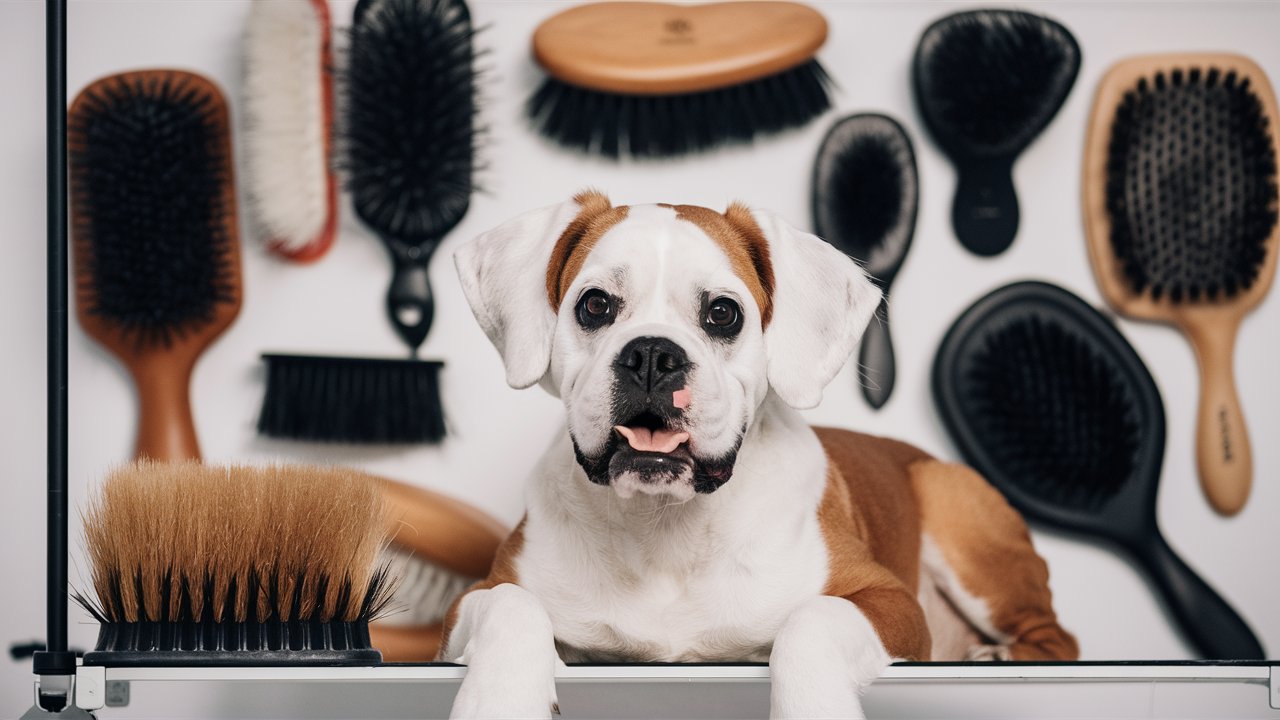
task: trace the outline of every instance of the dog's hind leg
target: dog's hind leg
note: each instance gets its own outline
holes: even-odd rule
[[[940,658],[935,652],[934,660],[953,659],[1070,660],[1078,658],[1078,647],[1074,637],[1059,625],[1052,604],[1047,565],[1034,550],[1025,521],[988,482],[967,466],[929,459],[915,462],[908,469],[919,504],[924,541],[921,558],[923,579],[930,580],[962,618],[985,640],[968,648],[963,657]]]

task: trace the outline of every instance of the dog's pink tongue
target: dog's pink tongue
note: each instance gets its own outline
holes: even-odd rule
[[[690,435],[686,432],[666,429],[651,430],[641,427],[633,428],[619,425],[614,428],[625,438],[634,450],[667,453],[674,451],[681,443],[688,440]]]

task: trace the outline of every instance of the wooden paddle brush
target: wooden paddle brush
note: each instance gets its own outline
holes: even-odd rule
[[[200,457],[190,406],[189,383],[197,358],[236,317],[241,303],[240,255],[227,105],[220,91],[206,78],[175,70],[149,70],[112,75],[90,84],[73,102],[68,117],[74,268],[77,314],[84,331],[118,357],[133,375],[140,401],[136,456],[168,461]]]
[[[101,624],[96,648],[84,656],[85,665],[134,666],[290,665],[295,664],[374,665],[382,658],[370,643],[368,623],[384,610],[392,590],[386,570],[376,559],[387,535],[382,497],[374,479],[349,469],[300,466],[247,467],[141,461],[112,472],[84,511],[85,542],[94,594],[74,596]]]
[[[370,626],[371,640],[388,662],[424,662],[434,660],[440,645],[444,615],[455,599],[470,586],[488,575],[498,548],[509,532],[501,523],[473,506],[437,493],[381,478],[378,485],[386,505],[389,543],[383,554],[391,575],[398,580],[390,605],[396,612]]]
[[[1242,319],[1268,292],[1275,272],[1280,234],[1277,225],[1277,169],[1279,113],[1270,84],[1261,68],[1243,56],[1223,54],[1178,54],[1137,57],[1115,64],[1100,83],[1088,129],[1083,174],[1083,206],[1090,257],[1102,294],[1116,310],[1133,318],[1166,322],[1179,327],[1194,347],[1202,373],[1196,451],[1200,482],[1211,505],[1221,514],[1237,514],[1248,499],[1253,473],[1251,449],[1232,371],[1235,338]]]

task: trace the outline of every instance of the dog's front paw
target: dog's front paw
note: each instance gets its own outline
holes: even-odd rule
[[[452,706],[451,719],[550,718],[556,710],[555,672],[558,658],[555,650],[551,623],[543,607],[530,592],[511,584],[503,584],[491,589],[476,591],[467,596],[459,610],[459,629],[468,636],[458,660],[469,668]]]
[[[860,692],[879,676],[891,660],[874,628],[864,614],[852,603],[844,599],[824,596],[810,600],[795,610],[784,623],[774,642],[770,660],[772,682],[771,718],[864,718],[859,700]]]

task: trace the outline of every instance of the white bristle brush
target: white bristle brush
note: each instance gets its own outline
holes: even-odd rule
[[[331,160],[333,104],[331,25],[326,0],[258,0],[251,5],[244,42],[245,174],[248,203],[259,232],[273,252],[292,261],[311,262],[322,256],[333,243],[336,229],[337,185]]]

